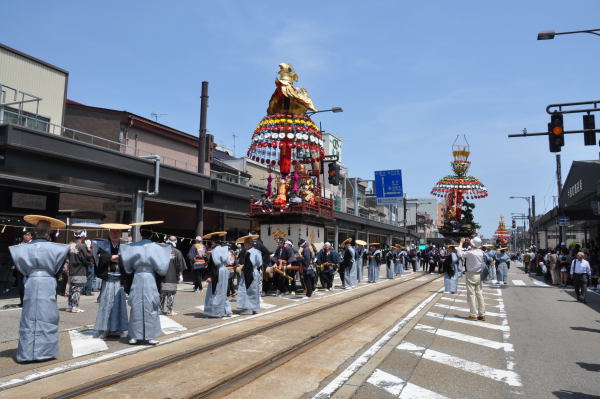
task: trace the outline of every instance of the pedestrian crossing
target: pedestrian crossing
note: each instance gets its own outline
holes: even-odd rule
[[[514,347],[510,340],[510,328],[502,297],[504,290],[496,286],[485,285],[483,289],[486,308],[491,308],[486,313],[486,321],[467,320],[469,313],[464,289],[454,295],[446,294],[433,304],[413,328],[385,359],[379,362],[363,384],[356,392],[355,398],[371,397],[424,398],[452,398],[473,397],[473,389],[479,390],[478,397],[499,398],[518,395],[522,387],[521,377],[515,370]],[[460,381],[460,384],[441,385],[436,380],[422,377],[431,374],[432,370]],[[486,380],[491,382],[486,384],[481,382]]]

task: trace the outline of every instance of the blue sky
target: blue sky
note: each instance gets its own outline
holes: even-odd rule
[[[544,130],[550,118],[544,112],[546,104],[597,99],[600,95],[600,82],[594,73],[600,60],[600,37],[589,35],[560,36],[550,41],[536,41],[536,33],[550,28],[559,31],[599,28],[600,2],[591,0],[475,1],[308,1],[287,3],[279,1],[96,1],[23,1],[4,4],[2,42],[70,71],[68,98],[90,105],[126,110],[148,117],[153,112],[166,114],[159,121],[195,135],[198,129],[200,81],[210,81],[209,129],[219,143],[231,147],[237,134],[237,155],[244,153],[253,129],[265,113],[279,61],[292,63],[300,76],[299,86],[307,88],[317,107],[343,106],[344,114],[319,114],[323,127],[344,138],[344,161],[353,176],[372,178],[374,170],[403,169],[405,191],[412,197],[427,197],[436,180],[450,173],[450,147],[457,134],[466,134],[472,150],[472,173],[488,186],[490,197],[477,201],[476,215],[486,236],[494,232],[500,215],[509,216],[511,212],[526,212],[525,200],[508,200],[509,195],[536,195],[538,213],[551,208],[556,189],[554,155],[549,153],[547,137],[507,139],[506,135],[527,128],[530,132]],[[563,180],[573,160],[598,158],[598,147],[584,147],[581,135],[570,135],[563,150]],[[566,116],[566,129],[581,128],[581,116]]]

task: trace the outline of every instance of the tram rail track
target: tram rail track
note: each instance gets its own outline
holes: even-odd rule
[[[82,385],[47,396],[50,399],[63,399],[80,397],[118,384],[156,370],[194,357],[261,334],[286,325],[317,315],[322,312],[333,309],[376,294],[380,295],[384,292],[428,275],[420,272],[417,276],[388,285],[378,290],[372,290],[355,294],[341,300],[317,307],[306,312],[291,316],[205,345],[201,345],[185,352],[176,354],[142,366],[137,366],[119,373],[99,379],[89,384]],[[349,318],[311,336],[307,339],[288,348],[265,360],[230,375],[199,391],[192,393],[187,397],[194,398],[204,398],[223,395],[236,389],[239,385],[252,378],[256,378],[267,373],[273,369],[348,327],[368,317],[381,309],[382,303],[378,303]],[[391,303],[439,279],[439,276],[427,280],[416,286],[387,298],[387,302]]]

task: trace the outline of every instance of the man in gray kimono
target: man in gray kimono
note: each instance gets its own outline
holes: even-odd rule
[[[232,314],[232,309],[227,297],[227,293],[229,273],[228,267],[230,255],[229,247],[223,240],[227,233],[225,232],[215,232],[203,236],[204,239],[213,240],[214,245],[210,252],[208,268],[208,272],[209,278],[207,279],[208,285],[205,298],[204,311],[204,316],[215,318],[229,316]]]
[[[109,241],[99,241],[97,245],[99,249],[98,262],[98,266],[95,274],[100,277],[103,281],[101,292],[99,296],[99,305],[94,328],[98,332],[100,336],[104,338],[110,335],[117,335],[121,338],[127,338],[128,320],[125,290],[124,288],[128,278],[124,271],[118,254],[121,243],[122,232],[131,229],[128,225],[113,223],[101,224],[100,227],[109,229]]]
[[[69,245],[50,242],[50,228],[65,228],[66,224],[59,220],[39,215],[26,215],[23,220],[36,226],[35,238],[31,243],[9,247],[10,254],[20,273],[26,278],[24,299],[19,328],[19,340],[16,358],[18,362],[38,361],[52,359],[58,357],[58,331],[59,315],[56,299],[56,275],[60,273],[70,249]]]
[[[151,241],[150,238],[153,233],[149,230],[141,230],[142,240],[138,242],[127,244],[121,244],[119,250],[119,257],[126,273],[135,273],[128,300],[131,307],[129,323],[129,344],[135,344],[139,341],[146,341],[153,346],[159,343],[155,338],[162,334],[159,317],[160,311],[160,299],[154,275],[164,276],[167,272],[169,266],[171,250],[170,246],[158,244]]]
[[[244,245],[240,252],[238,262],[241,266],[241,270],[237,298],[237,305],[238,309],[242,310],[241,315],[257,314],[260,309],[260,269],[262,265],[262,255],[260,251],[254,247],[254,240],[260,237],[256,235],[247,235],[235,241]]]
[[[379,280],[380,266],[382,255],[381,249],[378,249],[379,243],[370,243],[370,250],[368,254],[368,283],[374,283]]]
[[[357,283],[356,261],[355,256],[355,251],[351,244],[353,238],[348,238],[344,240],[340,246],[343,250],[342,260],[340,264],[340,269],[342,266],[345,270],[343,285],[346,289],[352,289]]]

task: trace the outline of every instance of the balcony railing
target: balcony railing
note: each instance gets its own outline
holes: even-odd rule
[[[150,155],[160,155],[162,164],[193,172],[197,172],[197,164],[183,161],[167,156],[156,151],[150,151],[142,149],[137,146],[133,146],[129,145],[81,131],[52,123],[45,119],[32,114],[20,113],[8,108],[0,106],[0,124],[13,124],[25,127],[42,132],[56,135],[87,144],[116,151],[137,157],[142,157]],[[212,177],[221,180],[237,183],[243,185],[248,185],[247,179],[227,172],[210,173]]]
[[[256,204],[254,198],[251,198],[250,205],[250,216],[283,215],[283,214],[306,215],[321,217],[329,219],[334,219],[333,200],[320,197],[317,201],[309,202],[304,201],[296,203],[288,203],[284,208],[267,205]]]

